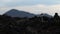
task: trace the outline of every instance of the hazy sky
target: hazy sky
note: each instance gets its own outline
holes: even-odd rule
[[[15,9],[22,10],[33,13],[37,14],[42,13],[47,13],[52,15],[53,14],[56,12],[60,13],[60,0],[0,0],[0,14],[2,14],[11,9]]]

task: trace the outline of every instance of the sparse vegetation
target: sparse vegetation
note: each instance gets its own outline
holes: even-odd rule
[[[36,16],[31,18],[25,18],[27,17],[24,18],[12,17],[5,15],[0,15],[0,34],[59,34],[60,30],[60,15],[59,17],[57,13],[55,13],[54,17],[50,18],[46,17],[47,16],[39,17]]]

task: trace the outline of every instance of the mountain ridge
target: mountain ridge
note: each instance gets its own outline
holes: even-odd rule
[[[17,9],[14,9],[10,10],[4,14],[2,15],[5,15],[13,17],[27,17],[28,18],[36,16],[35,15],[31,13],[23,11],[15,10]]]
[[[44,17],[42,16],[50,17],[51,19],[52,16],[48,14],[42,14],[36,15],[28,12],[15,9],[12,9],[8,11],[4,14],[3,15],[11,16],[12,17],[25,17],[30,18],[36,16],[41,16]]]

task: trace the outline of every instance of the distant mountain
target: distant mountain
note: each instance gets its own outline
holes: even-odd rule
[[[13,17],[18,17],[22,18],[25,17],[30,18],[35,16],[35,15],[24,11],[20,11],[15,9],[13,9],[9,11],[2,15],[5,15]]]
[[[49,18],[53,17],[51,15],[44,13],[37,15],[39,17],[43,17],[44,16]]]
[[[13,17],[18,17],[22,18],[25,17],[30,18],[35,16],[39,17],[43,17],[43,16],[51,18],[52,16],[48,14],[44,14],[44,13],[37,15],[30,13],[24,11],[20,11],[15,9],[11,9],[13,10],[10,10],[4,14],[2,15],[5,15]]]

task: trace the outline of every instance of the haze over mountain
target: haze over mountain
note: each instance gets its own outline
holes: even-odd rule
[[[4,14],[2,15],[5,15],[13,17],[25,17],[30,18],[36,16],[44,17],[42,16],[44,16],[52,18],[51,17],[53,16],[46,14],[38,14],[40,15],[36,14],[33,14],[28,12],[16,10],[17,9],[13,9],[8,11]]]
[[[27,17],[28,18],[36,16],[35,15],[24,11],[20,11],[15,9],[11,9],[13,10],[10,10],[4,14],[2,15],[5,15],[13,17]]]

